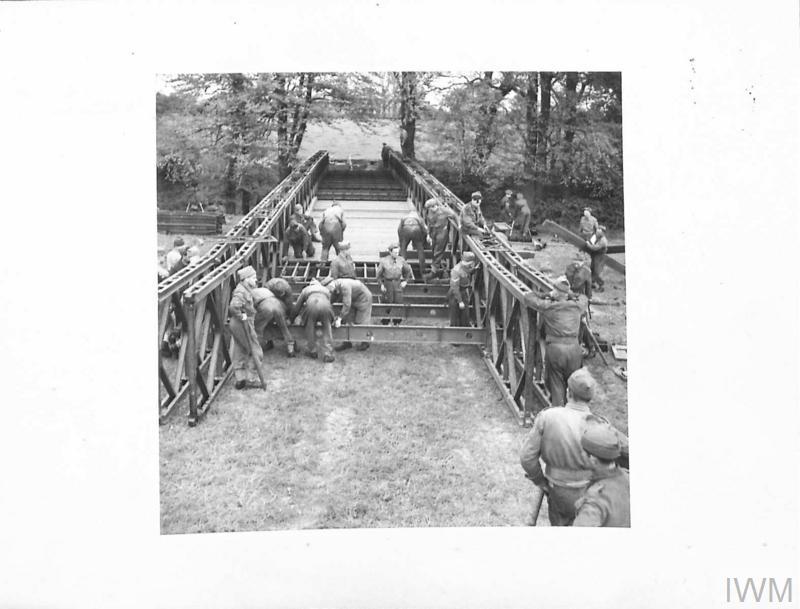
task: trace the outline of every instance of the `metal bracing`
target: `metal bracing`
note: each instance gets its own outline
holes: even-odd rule
[[[521,424],[529,424],[537,412],[551,404],[544,386],[544,342],[542,337],[540,316],[535,310],[524,305],[522,298],[533,290],[552,290],[553,286],[546,276],[531,268],[501,239],[492,233],[484,237],[459,236],[457,226],[451,225],[451,250],[457,252],[466,247],[475,254],[481,265],[476,275],[474,298],[475,325],[485,330],[486,341],[483,346],[485,362],[502,393],[506,403]],[[459,215],[465,204],[415,160],[403,159],[392,150],[390,157],[390,167],[395,175],[405,186],[417,209],[421,211],[425,200],[435,197],[449,206]]]
[[[334,341],[390,343],[425,343],[466,344],[483,345],[486,339],[485,330],[472,328],[442,326],[382,325],[345,325],[338,328],[331,329]],[[290,326],[290,333],[297,339],[305,339],[305,328],[300,326]]]
[[[300,179],[274,191],[275,197],[258,205],[245,227],[218,245],[198,265],[159,291],[159,338],[166,327],[170,306],[174,306],[176,315],[182,317],[184,330],[180,356],[173,380],[159,363],[159,379],[165,398],[160,400],[160,414],[165,415],[185,394],[189,395],[189,422],[192,426],[204,415],[231,372],[230,339],[225,326],[229,300],[236,283],[236,271],[247,263],[255,267],[262,282],[276,274],[287,278],[298,293],[311,279],[328,276],[329,264],[312,261],[297,260],[281,264],[279,247],[294,203],[306,208],[329,161],[327,153],[317,153]],[[450,223],[448,256],[451,268],[465,247],[475,254],[480,264],[471,297],[472,328],[405,325],[346,326],[335,330],[336,340],[388,342],[478,344],[482,349],[485,363],[502,392],[504,400],[520,424],[529,424],[537,411],[550,405],[543,383],[544,351],[539,313],[524,304],[523,297],[533,290],[549,290],[553,287],[547,277],[532,268],[495,233],[480,238],[460,235],[457,222]],[[373,319],[400,321],[441,318],[449,314],[445,302],[447,283],[409,283],[405,291],[406,303],[402,304],[373,304]],[[392,150],[389,161],[390,171],[403,186],[421,215],[425,200],[436,197],[459,214],[464,203],[415,161],[405,160]],[[357,264],[357,276],[377,295],[380,290],[374,276],[378,261]],[[302,328],[293,327],[289,330],[298,337]],[[183,291],[183,297],[175,307],[176,295]]]
[[[300,204],[306,209],[327,166],[329,154],[321,150],[307,160],[275,188],[230,230],[223,240],[218,243],[196,264],[185,268],[160,283],[158,292],[159,400],[159,417],[162,422],[189,391],[202,395],[200,413],[206,412],[202,405],[210,402],[230,372],[230,358],[224,328],[232,285],[230,277],[242,264],[243,260],[249,261],[265,276],[276,271],[278,263],[278,244],[295,204]],[[171,323],[181,326],[181,345],[174,371],[169,373],[160,348],[165,333]],[[186,292],[192,292],[192,302],[186,300]],[[190,416],[190,423],[197,419]]]

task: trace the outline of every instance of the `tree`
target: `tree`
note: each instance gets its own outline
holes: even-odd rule
[[[415,144],[417,109],[417,74],[414,72],[402,72],[398,74],[400,99],[399,108],[400,130],[400,140],[402,155],[412,159],[415,158]]]

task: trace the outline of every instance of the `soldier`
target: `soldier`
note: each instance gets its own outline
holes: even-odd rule
[[[287,313],[291,312],[291,288],[286,280],[279,278],[271,278],[263,288],[253,288],[252,293],[255,309],[254,328],[257,336],[263,338],[266,329],[272,322],[277,326],[286,344],[288,358],[295,358],[295,343],[288,329]],[[266,349],[271,349],[273,345],[273,340],[266,340]]]
[[[413,279],[413,272],[405,259],[399,256],[399,244],[393,243],[388,246],[389,255],[381,259],[376,275],[380,288],[382,294],[381,299],[383,303],[403,303],[403,291],[407,284],[408,280]]]
[[[564,408],[552,407],[542,410],[536,417],[531,430],[523,444],[520,455],[520,462],[528,477],[548,495],[549,523],[554,526],[570,526],[575,518],[575,505],[591,482],[592,466],[588,454],[582,449],[581,438],[588,425],[596,421],[607,422],[591,413],[589,404],[595,393],[596,383],[589,371],[581,367],[569,377],[569,400]],[[617,431],[623,454],[627,453],[628,448],[627,438]],[[543,472],[540,459],[545,465]]]
[[[476,191],[471,195],[471,201],[465,204],[460,215],[460,223],[462,235],[484,236],[488,233],[483,215],[480,208],[482,197],[481,193]]]
[[[429,232],[433,256],[431,268],[430,278],[441,278],[445,270],[444,255],[449,242],[449,231],[451,220],[456,222],[456,214],[446,205],[432,198],[425,203],[426,218],[430,233]]]
[[[514,218],[512,223],[510,239],[513,240],[517,239],[522,240],[531,238],[530,229],[531,211],[526,199],[521,192],[518,192],[514,204]]]
[[[470,290],[473,274],[476,268],[476,257],[472,252],[468,251],[462,254],[461,262],[455,265],[450,274],[450,284],[448,292],[448,299],[450,319],[450,326],[466,327],[470,325],[469,318]]]
[[[583,211],[583,215],[580,220],[579,231],[580,236],[586,241],[590,241],[595,232],[598,227],[598,221],[592,214],[592,209],[589,207],[585,207]]]
[[[581,439],[581,446],[587,455],[592,471],[592,482],[584,494],[575,504],[576,514],[573,526],[617,527],[630,527],[630,481],[628,471],[617,466],[616,461],[622,454],[622,444],[618,433],[607,424],[589,424]]]
[[[305,325],[306,340],[307,344],[305,354],[314,359],[318,358],[316,335],[316,323],[320,322],[322,329],[322,340],[323,362],[328,363],[335,361],[332,351],[332,336],[331,323],[333,319],[333,311],[330,301],[330,295],[328,289],[323,286],[316,279],[312,279],[308,286],[301,291],[297,302],[293,308],[292,319],[300,315],[300,323]]]
[[[423,220],[416,211],[412,211],[400,220],[397,231],[400,248],[399,256],[407,260],[407,250],[409,243],[413,244],[418,256],[420,271],[420,276],[424,276],[425,272],[425,245],[428,240],[428,230]]]
[[[591,270],[586,261],[585,254],[578,250],[573,260],[566,266],[565,275],[569,282],[571,291],[577,294],[584,294],[590,301],[592,297],[592,291]]]
[[[331,296],[331,301],[335,297],[342,300],[342,308],[340,314],[334,322],[337,327],[342,322],[349,325],[358,325],[369,324],[371,319],[372,301],[372,293],[361,281],[351,278],[339,278],[326,283]],[[333,349],[337,352],[353,347],[351,341],[345,341]],[[368,350],[370,343],[364,340],[355,348],[360,351]]]
[[[585,246],[589,251],[591,258],[592,282],[597,285],[597,291],[604,292],[604,281],[601,275],[605,265],[605,256],[607,252],[608,242],[605,233],[605,226],[598,226],[595,232],[595,238],[594,242],[587,240]]]
[[[355,264],[350,253],[351,246],[349,241],[338,243],[338,254],[331,262],[329,275],[334,279],[343,278],[350,278],[355,279]]]
[[[302,258],[304,254],[309,258],[313,257],[315,253],[315,249],[312,242],[317,231],[316,225],[313,218],[303,213],[302,206],[296,205],[288,224],[282,250],[282,257],[286,260],[288,253],[288,249],[291,245],[295,258]]]
[[[566,277],[562,276],[554,282],[554,288],[546,299],[532,293],[524,295],[525,304],[537,310],[542,316],[546,337],[545,367],[546,373],[545,384],[550,393],[550,401],[555,406],[564,406],[566,383],[570,375],[582,365],[582,350],[578,340],[581,324],[581,319],[586,313],[586,304],[578,301],[576,297],[570,297],[570,285]]]
[[[513,223],[514,217],[513,202],[512,197],[513,191],[510,189],[506,189],[503,197],[501,200],[501,207],[504,219],[510,224]]]
[[[263,353],[258,341],[254,326],[255,310],[254,300],[252,292],[256,285],[256,272],[252,266],[247,266],[237,272],[239,282],[234,290],[228,310],[230,316],[229,327],[234,341],[234,345],[232,358],[236,389],[243,389],[247,385],[250,372],[255,372],[255,365],[261,366]]]
[[[184,246],[185,243],[182,237],[176,237],[173,242],[173,249],[166,254],[166,268],[168,273],[172,274],[173,268],[182,258],[182,254],[179,249]]]
[[[337,254],[339,253],[338,244],[343,241],[343,233],[346,228],[346,222],[344,218],[344,213],[339,203],[335,201],[323,212],[319,227],[322,242],[320,261],[328,261],[330,247],[333,246]]]
[[[389,150],[390,150],[387,144],[383,142],[381,152],[381,157],[384,169],[388,169],[389,165],[389,161],[390,155]]]

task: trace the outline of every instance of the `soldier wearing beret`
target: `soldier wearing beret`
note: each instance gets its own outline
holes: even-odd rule
[[[403,303],[403,292],[409,280],[413,278],[413,271],[404,258],[399,255],[400,249],[398,243],[393,243],[388,246],[389,255],[382,258],[378,267],[376,274],[376,278],[380,285],[380,289],[382,294],[381,300],[385,303]]]
[[[477,191],[472,193],[471,200],[463,206],[460,216],[460,224],[462,235],[484,236],[487,234],[486,223],[480,208],[482,200],[481,192]]]
[[[432,260],[430,278],[440,278],[444,275],[445,268],[444,255],[450,239],[450,228],[451,220],[456,221],[456,215],[449,206],[441,203],[437,199],[433,198],[425,202],[426,219],[429,231],[433,256]]]
[[[420,276],[425,275],[425,245],[428,239],[428,230],[423,220],[416,211],[412,211],[401,219],[397,231],[400,250],[399,254],[402,258],[407,259],[407,251],[409,244],[413,244],[418,257],[420,272]]]
[[[461,261],[455,265],[450,274],[450,283],[447,295],[448,299],[450,318],[450,326],[466,327],[470,325],[469,318],[470,289],[472,282],[472,277],[477,265],[476,256],[472,252],[468,251],[463,253]]]
[[[355,279],[355,264],[351,255],[351,245],[349,241],[345,241],[338,244],[338,254],[331,263],[329,275],[334,279],[343,278],[350,278]]]
[[[256,270],[251,266],[247,266],[237,272],[239,282],[233,292],[231,301],[228,308],[228,312],[230,316],[229,327],[234,343],[232,359],[236,389],[244,389],[248,383],[256,365],[260,366],[262,361],[263,353],[258,341],[254,326],[256,311],[252,292],[256,287]],[[252,356],[255,356],[255,363]]]
[[[545,366],[546,370],[545,384],[550,394],[550,400],[553,406],[564,406],[567,380],[571,374],[582,366],[583,351],[579,343],[581,319],[587,313],[586,304],[575,297],[570,297],[570,284],[564,275],[554,281],[554,288],[545,299],[532,293],[525,295],[524,301],[526,305],[536,309],[541,314],[545,333]]]
[[[575,518],[575,505],[590,484],[593,473],[593,466],[588,454],[584,451],[581,442],[584,432],[590,423],[598,421],[606,423],[605,419],[591,413],[590,402],[595,393],[596,383],[589,371],[582,367],[570,376],[568,384],[568,403],[563,407],[552,407],[542,410],[536,417],[532,428],[522,446],[520,457],[521,464],[528,477],[547,494],[550,524],[554,526],[570,526]],[[627,456],[628,444],[625,435],[615,431],[619,440],[621,453]]]
[[[581,446],[588,456],[588,461],[593,470],[592,482],[584,494],[575,504],[576,514],[573,526],[614,527],[630,527],[630,485],[629,472],[617,466],[616,461],[622,454],[622,445],[618,432],[606,424],[594,424],[588,426],[581,439]]]

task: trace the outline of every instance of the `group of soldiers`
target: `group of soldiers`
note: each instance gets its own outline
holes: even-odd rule
[[[238,271],[238,284],[234,291],[229,308],[231,334],[234,340],[233,365],[236,388],[243,389],[254,383],[253,373],[261,364],[264,348],[274,347],[272,340],[265,340],[265,332],[270,325],[276,326],[284,339],[289,357],[296,356],[296,346],[288,326],[293,322],[305,326],[306,356],[328,363],[335,361],[334,352],[354,347],[348,340],[333,347],[332,328],[343,324],[361,325],[370,323],[373,297],[368,287],[357,278],[349,241],[343,240],[346,222],[341,206],[334,201],[323,213],[319,225],[299,205],[295,208],[286,230],[282,256],[286,259],[289,246],[297,258],[315,256],[314,242],[322,243],[321,260],[327,260],[332,246],[337,255],[331,260],[328,277],[311,280],[294,302],[291,286],[283,278],[272,278],[262,287],[257,287],[255,270],[249,266]],[[425,219],[413,210],[400,220],[397,231],[399,242],[389,245],[377,268],[376,276],[382,303],[403,303],[405,287],[416,278],[406,259],[408,247],[412,245],[418,254],[420,273],[424,281],[443,277],[447,271],[445,255],[450,238],[450,221],[456,219],[455,212],[435,199],[430,199],[424,206]],[[476,257],[466,251],[451,271],[448,297],[451,325],[469,326],[469,307],[472,276],[476,267]],[[477,201],[474,212],[467,207],[461,218],[462,229],[485,232],[486,227]],[[430,272],[426,272],[425,248],[429,244],[434,252]],[[335,316],[333,304],[342,301],[340,314]],[[355,350],[369,349],[369,342],[360,342]],[[321,340],[317,339],[317,326],[321,328]]]
[[[630,484],[628,468],[629,445],[627,437],[615,428],[604,418],[591,412],[590,404],[596,393],[597,383],[586,368],[580,368],[569,375],[566,405],[546,408],[538,414],[520,452],[520,460],[526,476],[547,496],[549,522],[554,526],[583,526],[630,527]],[[535,524],[535,516],[538,512],[538,506],[529,524]]]

